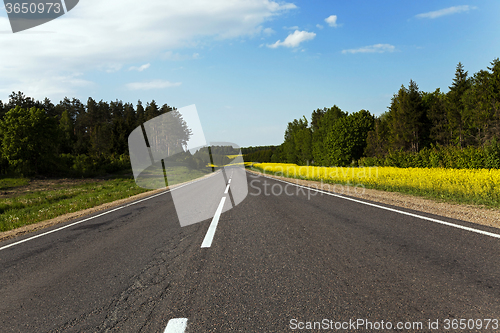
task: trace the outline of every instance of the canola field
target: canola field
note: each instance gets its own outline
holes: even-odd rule
[[[286,177],[320,181],[325,183],[346,184],[353,186],[400,192],[462,203],[477,204],[500,208],[500,169],[462,169],[374,167],[351,168],[347,167],[327,167],[299,166],[294,164],[274,163],[253,163],[253,167],[267,174],[274,174]]]

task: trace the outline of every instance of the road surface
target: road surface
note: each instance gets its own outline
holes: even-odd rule
[[[473,331],[483,324],[481,332],[494,332],[500,316],[500,232],[496,229],[423,213],[396,208],[387,211],[382,204],[370,205],[340,197],[320,193],[271,179],[247,173],[248,196],[232,209],[221,212],[209,247],[201,247],[214,217],[181,228],[170,192],[165,192],[91,218],[80,219],[0,243],[0,332],[165,332],[246,332],[333,332],[383,331],[406,332],[442,332],[448,322],[451,331]],[[219,185],[206,193],[213,198],[210,209],[215,216],[222,197],[228,198],[222,205],[232,205],[225,187]],[[183,187],[183,197],[199,196],[199,183]],[[451,329],[452,322],[460,326],[460,319],[466,319],[470,329]],[[211,189],[211,177],[201,182]]]

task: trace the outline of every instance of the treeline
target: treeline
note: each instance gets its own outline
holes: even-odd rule
[[[410,79],[409,87],[402,86],[392,98],[388,111],[377,117],[365,110],[349,114],[336,106],[313,111],[310,122],[304,117],[290,122],[286,130],[283,144],[276,149],[271,156],[272,162],[279,162],[328,166],[375,166],[474,168],[500,168],[500,146],[498,142],[500,135],[500,62],[498,58],[491,62],[491,66],[470,76],[461,63],[457,64],[455,76],[447,93],[441,92],[439,88],[432,92],[421,92],[416,83]]]
[[[279,146],[249,146],[251,147],[240,148],[245,162],[258,162],[262,163],[271,162],[273,156],[276,152]]]
[[[0,101],[0,174],[13,173],[27,175],[39,174],[44,175],[57,175],[61,174],[78,176],[92,175],[130,168],[130,160],[128,154],[128,136],[136,127],[157,116],[176,109],[166,104],[159,106],[154,100],[145,104],[140,101],[135,105],[116,100],[111,102],[99,101],[89,98],[85,104],[75,98],[66,98],[55,105],[47,97],[42,101],[35,100],[19,92],[10,94],[8,103],[4,104]]]

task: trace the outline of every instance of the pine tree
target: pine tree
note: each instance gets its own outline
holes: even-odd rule
[[[452,138],[448,130],[449,126],[446,107],[446,95],[437,88],[433,93],[422,93],[422,102],[427,113],[430,122],[429,137],[432,143],[443,146],[448,145],[451,143]]]
[[[411,79],[408,88],[401,86],[399,92],[393,96],[389,110],[390,119],[391,121],[389,126],[390,132],[390,139],[392,149],[398,150],[402,149],[406,151],[417,152],[424,146],[428,139],[428,123],[426,111],[422,102],[422,95],[419,90],[417,84]]]
[[[0,120],[2,120],[6,112],[7,112],[6,107],[3,103],[1,99],[0,101]]]
[[[158,106],[154,100],[153,99],[150,103],[148,102],[146,107],[145,110],[145,117],[146,121],[147,121],[156,117],[159,115],[160,115],[160,111],[158,107]]]
[[[128,139],[129,132],[128,134],[125,123],[124,108],[123,102],[118,100],[110,103],[110,108],[112,116],[112,153],[120,155],[126,153],[127,149]]]
[[[136,127],[142,125],[146,120],[145,115],[144,108],[141,101],[139,100],[136,107]]]
[[[491,136],[500,139],[500,61],[498,57],[491,62],[491,67],[488,67],[488,69],[491,73],[490,80],[491,101],[491,105],[494,125],[491,129]]]
[[[130,103],[126,103],[124,107],[125,129],[126,127],[127,137],[136,127],[136,122],[137,124],[135,109],[134,111],[134,106]]]
[[[18,93],[12,92],[9,96],[8,110],[12,109],[18,106],[24,109],[29,109],[35,106],[35,100],[30,97],[28,97],[23,93],[20,90]]]
[[[37,102],[38,106],[36,107],[43,109],[48,116],[51,117],[55,117],[58,119],[60,118],[60,114],[57,114],[56,109],[54,105],[50,100],[49,98],[45,98],[43,102],[44,103],[41,103]]]
[[[72,153],[74,140],[74,126],[69,114],[68,110],[64,110],[60,118],[59,123],[59,127],[60,139],[58,140],[59,148],[60,153],[68,154]]]
[[[465,145],[465,119],[466,119],[464,103],[463,102],[463,97],[465,93],[470,87],[470,81],[468,77],[468,72],[464,70],[463,65],[459,62],[456,68],[456,72],[452,84],[449,88],[450,90],[447,95],[447,106],[448,122],[450,126],[449,130],[452,137],[461,148]]]
[[[366,156],[375,157],[383,157],[388,152],[389,148],[389,131],[390,117],[388,112],[386,112],[374,119],[374,129],[369,131],[367,135],[365,153]]]

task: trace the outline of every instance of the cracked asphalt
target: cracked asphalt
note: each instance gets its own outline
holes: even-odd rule
[[[423,322],[424,330],[394,329],[386,331],[427,332],[428,320],[439,321],[437,332],[445,331],[445,319],[500,319],[500,239],[494,238],[326,195],[308,195],[307,191],[290,191],[275,195],[282,183],[248,173],[249,193],[245,200],[232,209],[222,213],[211,248],[200,248],[211,220],[180,227],[171,195],[167,193],[99,217],[0,251],[0,332],[162,332],[171,318],[188,318],[187,332],[250,332],[337,331],[314,329],[294,330],[292,324],[328,320],[335,322],[363,319],[381,322]],[[495,233],[499,230],[423,213],[426,216]],[[58,228],[58,226],[2,242],[0,247]],[[342,332],[359,331],[348,328]]]

